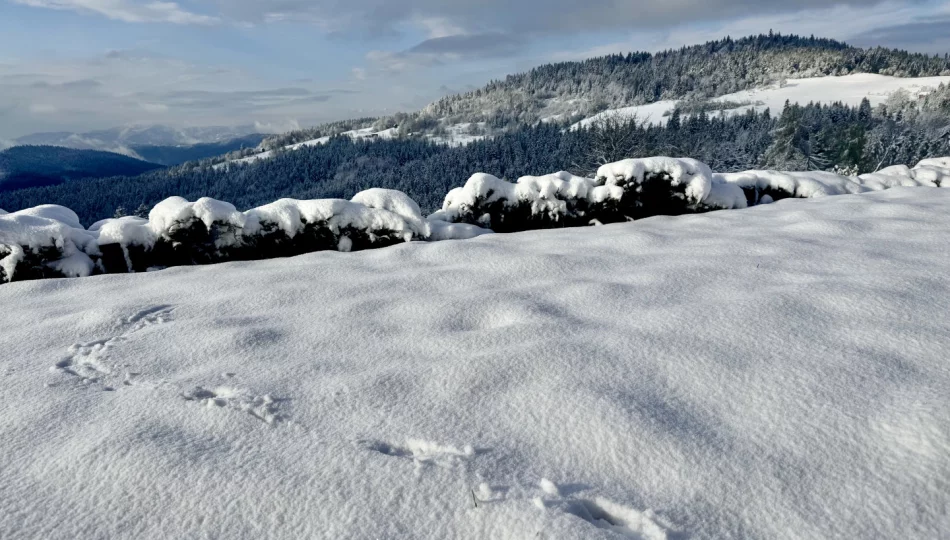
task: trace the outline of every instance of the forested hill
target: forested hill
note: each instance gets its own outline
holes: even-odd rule
[[[161,165],[110,152],[90,150],[79,150],[55,146],[16,146],[0,152],[0,192],[36,186],[54,185],[70,180],[105,177],[121,175],[135,175],[161,168]]]
[[[397,126],[405,134],[436,129],[457,123],[484,122],[486,130],[499,129],[546,119],[579,119],[607,109],[644,104],[666,99],[703,99],[749,89],[783,79],[868,73],[905,77],[950,75],[950,57],[940,57],[883,48],[861,49],[834,40],[771,33],[738,39],[730,38],[653,54],[643,52],[611,55],[580,61],[549,64],[493,82],[475,91],[443,98],[419,112],[377,119],[375,128],[382,129]],[[358,124],[328,125],[269,138],[264,145],[269,148],[300,142],[373,123],[371,118]]]

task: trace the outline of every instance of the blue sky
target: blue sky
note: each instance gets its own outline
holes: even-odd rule
[[[584,0],[482,0],[475,2],[444,0],[199,0],[172,2],[158,0],[0,0],[0,140],[41,131],[85,131],[122,125],[159,123],[177,126],[257,124],[261,130],[277,131],[338,119],[416,109],[446,93],[468,89],[538,64],[632,50],[659,50],[731,35],[735,37],[772,30],[844,39],[858,45],[884,45],[931,53],[950,52],[950,1],[883,2],[872,0],[829,2],[825,0]]]

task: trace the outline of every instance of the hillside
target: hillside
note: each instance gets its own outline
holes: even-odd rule
[[[898,77],[921,77],[950,76],[950,59],[881,48],[863,49],[832,40],[771,33],[738,39],[729,38],[654,54],[642,52],[606,56],[580,61],[549,64],[493,82],[475,91],[443,98],[418,112],[350,124],[325,126],[276,136],[265,141],[264,146],[269,149],[372,125],[376,130],[398,126],[401,134],[438,132],[462,123],[483,123],[491,133],[515,126],[550,120],[575,122],[608,109],[645,105],[666,100],[704,100],[745,90],[769,86],[782,80],[867,73]]]
[[[0,423],[0,529],[10,538],[140,537],[403,538],[713,539],[726,538],[939,538],[947,529],[950,428],[947,310],[950,242],[950,189],[898,188],[878,193],[786,201],[750,209],[578,229],[489,236],[460,242],[414,243],[363,253],[327,252],[280,260],[173,269],[161,272],[0,285],[0,317],[0,403],[5,422]]]
[[[90,150],[78,150],[55,146],[16,146],[0,152],[0,192],[39,186],[48,186],[79,179],[109,177],[123,175],[132,176],[162,168],[162,166],[114,153]]]

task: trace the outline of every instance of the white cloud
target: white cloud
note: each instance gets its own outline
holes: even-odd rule
[[[136,3],[123,0],[12,0],[13,2],[33,7],[101,14],[110,19],[133,23],[160,22],[178,24],[193,24],[206,25],[221,22],[218,17],[199,14],[182,9],[179,4],[172,2],[155,1],[144,3]]]
[[[10,139],[42,131],[87,131],[131,124],[164,124],[177,126],[244,125],[256,122],[269,132],[335,120],[383,113],[380,104],[390,104],[400,97],[391,87],[374,89],[372,83],[365,83],[375,94],[370,97],[358,87],[335,84],[333,88],[322,87],[319,83],[297,81],[284,85],[279,81],[259,77],[243,70],[198,65],[180,60],[133,51],[113,51],[104,55],[85,59],[65,58],[37,58],[0,64],[0,138]],[[374,110],[359,110],[371,103]]]
[[[922,10],[920,4],[888,1],[874,6],[857,6],[841,5],[797,12],[749,16],[715,23],[684,25],[660,31],[633,33],[629,39],[579,50],[575,49],[556,52],[550,55],[549,59],[554,61],[577,60],[621,52],[646,50],[658,51],[720,39],[728,35],[737,38],[768,32],[770,29],[785,34],[793,33],[833,39],[845,40],[875,28],[919,20],[928,10]]]

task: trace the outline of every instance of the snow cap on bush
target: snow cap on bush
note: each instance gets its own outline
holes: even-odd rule
[[[159,235],[166,234],[174,228],[195,219],[203,223],[209,230],[215,222],[229,224],[235,227],[243,227],[245,220],[244,214],[237,211],[232,204],[205,197],[192,203],[181,197],[175,196],[166,199],[158,204],[150,211],[148,220],[153,231]]]
[[[77,215],[70,209],[56,205],[43,205],[0,216],[0,245],[4,254],[0,262],[6,280],[11,280],[15,277],[17,266],[27,258],[30,253],[46,252],[46,266],[68,277],[84,277],[92,274],[96,266],[89,255],[98,255],[96,235],[82,228]],[[49,251],[55,254],[50,259]]]
[[[372,188],[356,194],[350,201],[371,208],[388,211],[403,218],[417,237],[424,238],[429,237],[429,226],[423,217],[418,204],[402,191],[378,188]]]
[[[698,204],[704,201],[710,192],[712,181],[712,172],[707,165],[697,160],[688,158],[650,157],[651,158],[629,159],[603,165],[597,170],[597,177],[605,180],[606,185],[623,185],[629,183],[641,184],[645,180],[660,174],[667,174],[670,179],[670,185],[674,187],[685,186],[685,195],[691,204]]]

